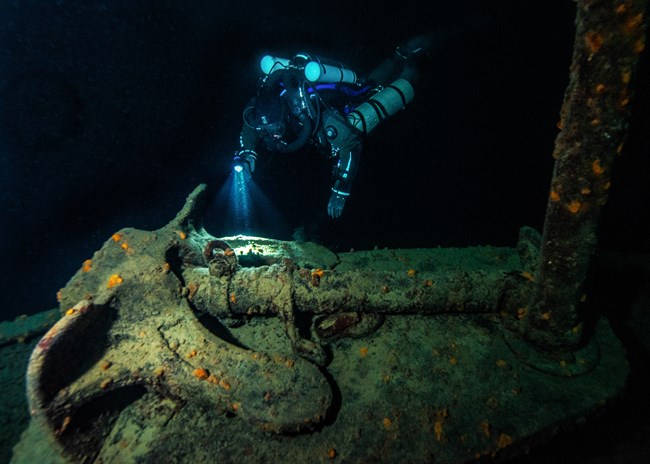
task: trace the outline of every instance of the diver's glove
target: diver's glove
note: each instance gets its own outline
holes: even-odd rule
[[[342,192],[335,191],[333,190],[329,200],[327,210],[330,217],[334,219],[339,218],[342,214],[347,197],[350,194],[341,194]]]

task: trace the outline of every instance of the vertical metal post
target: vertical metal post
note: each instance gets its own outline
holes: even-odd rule
[[[549,351],[573,351],[580,342],[584,315],[579,314],[579,306],[588,296],[584,294],[588,266],[596,248],[596,232],[600,210],[606,202],[614,160],[621,155],[630,115],[633,81],[640,54],[645,46],[645,0],[576,0],[577,7],[575,43],[570,71],[570,80],[561,110],[560,131],[555,142],[554,156],[556,160],[548,200],[538,267],[525,322],[525,338],[537,346]]]

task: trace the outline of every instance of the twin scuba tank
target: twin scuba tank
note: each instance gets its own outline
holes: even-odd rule
[[[375,128],[380,122],[396,113],[407,105],[414,98],[414,89],[410,82],[402,78],[399,78],[362,103],[347,115],[347,122],[365,135]],[[278,70],[293,68],[294,69],[302,69],[306,80],[315,84],[343,83],[355,85],[360,84],[357,74],[339,63],[311,55],[301,53],[290,59],[283,58],[266,55],[260,61],[261,70],[265,75],[269,75]]]
[[[264,74],[268,75],[277,70],[292,68],[304,69],[305,78],[310,82],[315,83],[341,83],[358,84],[357,76],[355,72],[346,68],[339,63],[319,58],[312,55],[301,53],[291,59],[287,59],[266,55],[261,59],[260,66]]]

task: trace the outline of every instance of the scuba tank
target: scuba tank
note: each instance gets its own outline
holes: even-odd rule
[[[361,104],[347,115],[347,119],[350,124],[365,135],[375,128],[380,122],[396,113],[407,105],[414,98],[414,90],[410,82],[402,78],[399,78],[366,101]]]
[[[306,79],[311,82],[318,83],[336,83],[341,82],[353,84],[359,83],[355,72],[344,67],[340,64],[327,64],[320,60],[318,61],[309,61],[305,66],[304,71]]]
[[[295,68],[303,71],[305,77],[309,82],[316,83],[341,83],[358,84],[358,78],[355,72],[347,68],[340,63],[322,58],[314,55],[310,55],[301,53],[290,59],[265,55],[260,62],[260,67],[263,73],[268,75],[278,70],[291,68]]]
[[[341,83],[357,86],[361,85],[355,72],[348,69],[339,63],[304,53],[300,53],[290,59],[266,55],[261,59],[260,66],[266,77],[275,80],[270,76],[279,70],[295,69],[303,72],[306,80],[323,86],[334,85]],[[406,106],[414,98],[414,90],[409,80],[399,78],[387,86],[347,114],[347,119],[350,124],[365,135],[374,129],[379,123],[393,115]],[[368,90],[364,88],[363,93]]]

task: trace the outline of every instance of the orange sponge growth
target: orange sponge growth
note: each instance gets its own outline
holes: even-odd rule
[[[123,278],[118,274],[114,274],[109,277],[107,284],[107,288],[111,288],[115,286],[119,285],[123,282]]]
[[[209,374],[206,369],[200,368],[196,368],[192,373],[192,375],[198,379],[202,380],[206,380],[209,376]]]

